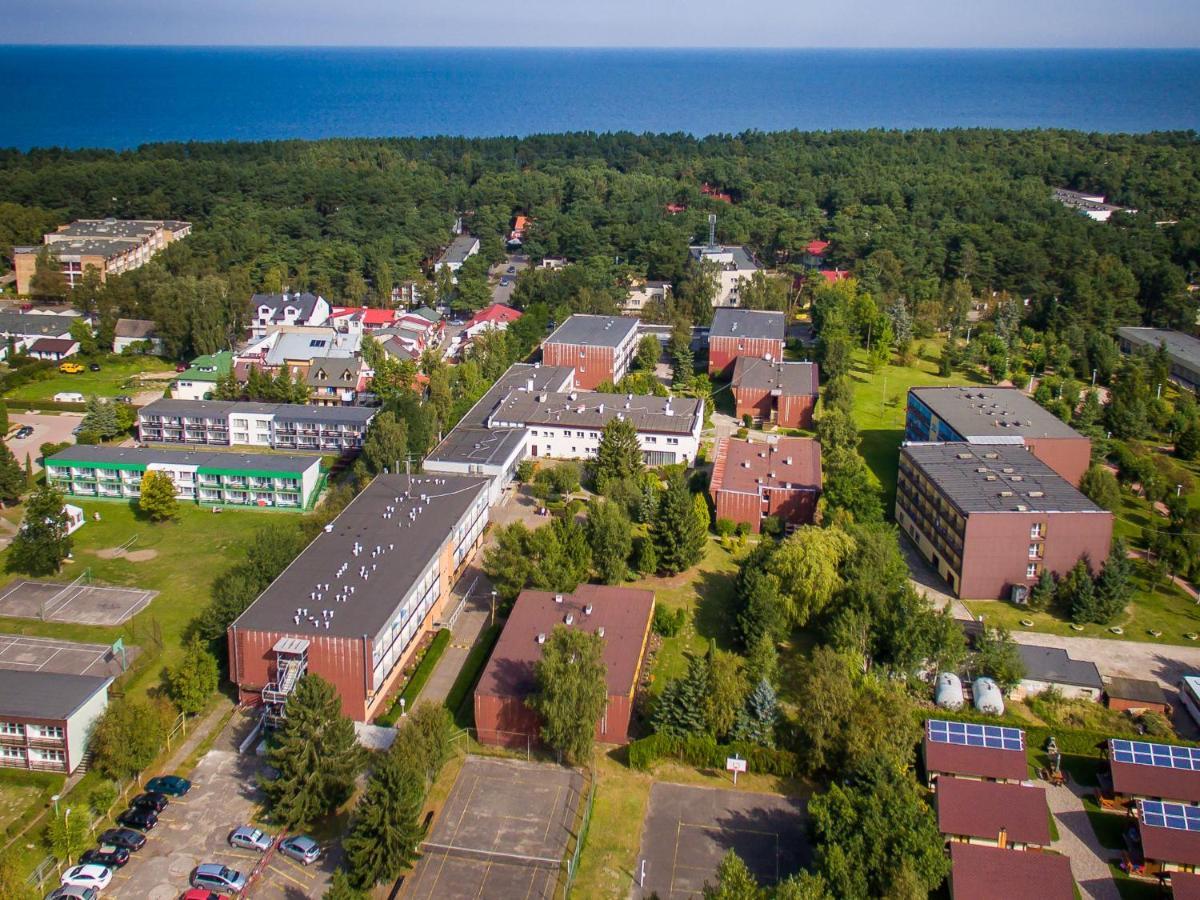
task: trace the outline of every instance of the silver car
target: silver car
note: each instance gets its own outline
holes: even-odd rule
[[[200,864],[191,876],[191,886],[221,893],[230,894],[239,894],[246,888],[246,879],[243,874],[220,864]]]
[[[99,894],[96,888],[92,887],[72,886],[63,886],[56,889],[47,895],[46,900],[98,900]]]
[[[312,838],[305,835],[300,835],[287,838],[281,842],[278,848],[279,852],[307,866],[318,859],[322,853],[321,846]]]
[[[265,852],[270,846],[273,840],[272,836],[259,829],[249,826],[241,826],[229,835],[229,843],[235,847],[261,852]]]

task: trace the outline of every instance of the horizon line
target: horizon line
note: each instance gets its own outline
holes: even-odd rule
[[[808,45],[678,45],[664,46],[660,44],[628,45],[588,44],[524,45],[469,44],[376,44],[336,43],[332,44],[286,43],[158,43],[152,42],[118,43],[98,42],[94,43],[6,42],[0,41],[0,48],[75,49],[262,49],[416,50],[592,51],[653,51],[659,53],[685,51],[731,52],[787,52],[796,51],[869,52],[884,51],[931,52],[946,51],[969,52],[1072,52],[1115,51],[1142,52],[1200,52],[1199,45],[1047,45],[1025,46],[999,45],[845,45],[838,46]]]

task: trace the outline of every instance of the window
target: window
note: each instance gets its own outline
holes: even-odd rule
[[[1043,523],[1034,523],[1030,529],[1030,538],[1034,540],[1040,539],[1043,535]]]
[[[33,748],[29,751],[31,759],[47,762],[65,762],[65,755],[62,750],[52,749],[47,749]]]
[[[0,746],[0,758],[15,759],[25,760],[25,752],[23,748],[3,746]]]
[[[32,735],[36,737],[63,739],[63,729],[59,726],[31,725]]]
[[[578,438],[584,438],[585,436],[585,432],[581,431],[577,431],[576,434]]]
[[[679,445],[679,439],[677,438],[667,438],[667,445]]]
[[[1028,550],[1028,554],[1029,558],[1034,559],[1038,558],[1038,545],[1034,544],[1030,544]]]
[[[648,444],[654,444],[657,442],[657,438],[653,436],[647,436],[645,439]]]
[[[24,733],[24,726],[18,723],[8,722],[0,722],[0,734],[22,736]]]
[[[1027,565],[1027,569],[1026,578],[1034,578],[1038,576],[1038,568],[1036,563],[1031,563]]]

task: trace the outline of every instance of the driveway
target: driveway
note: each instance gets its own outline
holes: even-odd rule
[[[1014,641],[1022,644],[1054,647],[1066,650],[1072,658],[1087,660],[1095,663],[1102,676],[1120,676],[1156,680],[1163,687],[1173,691],[1182,675],[1200,671],[1200,648],[1144,642],[1125,641],[1085,637],[1075,637],[1023,631],[1012,634]]]
[[[19,463],[23,466],[26,454],[30,456],[35,471],[40,471],[39,456],[41,444],[51,442],[58,443],[65,442],[74,443],[75,437],[72,432],[81,422],[82,414],[77,413],[43,414],[9,412],[10,432],[14,433],[22,425],[31,426],[34,430],[32,435],[22,439],[9,438],[6,443]]]

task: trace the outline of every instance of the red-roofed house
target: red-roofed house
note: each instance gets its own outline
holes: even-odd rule
[[[520,318],[522,313],[511,307],[498,303],[493,303],[475,313],[466,323],[465,334],[469,339],[484,331],[493,330],[506,330],[509,324]]]
[[[513,226],[508,238],[507,244],[511,247],[519,247],[522,243],[524,237],[524,233],[529,224],[530,220],[528,216],[522,215],[515,215],[513,222]]]
[[[28,348],[28,355],[34,359],[55,361],[59,361],[79,352],[80,347],[79,343],[70,338],[54,338],[42,337],[34,341]]]
[[[1049,814],[1044,788],[1033,785],[981,781],[964,778],[947,777],[939,781],[936,799],[939,829],[950,841],[1016,849],[1042,849],[1050,846]]]
[[[1160,872],[1175,872],[1196,873],[1200,868],[1200,832],[1148,824],[1139,816],[1138,829],[1145,869],[1139,874],[1154,875]]]
[[[773,423],[781,427],[809,429],[813,428],[813,411],[819,395],[818,368],[815,363],[776,361],[742,356],[735,359],[731,386],[735,399],[737,419],[742,419],[747,413],[757,422]]]
[[[853,274],[847,270],[834,269],[830,270],[820,270],[819,274],[826,279],[827,283],[834,284],[852,278]]]
[[[926,771],[927,785],[936,790],[942,776],[991,781],[1020,783],[1029,777],[1028,764],[1023,750],[1011,750],[938,742],[931,739],[927,723],[923,746],[923,757]]]
[[[1191,804],[1200,804],[1200,771],[1163,765],[1155,765],[1136,762],[1121,762],[1114,758],[1110,739],[1107,754],[1109,762],[1112,792],[1118,803],[1141,799],[1159,799]]]
[[[822,484],[820,446],[815,440],[804,438],[782,438],[771,444],[751,442],[723,437],[718,443],[710,486],[717,517],[747,524],[756,534],[760,531],[763,518],[775,515],[787,526],[811,524]]]
[[[364,307],[333,307],[330,317],[330,323],[342,331],[359,330],[370,331],[391,326],[401,314],[398,310],[393,309]]]
[[[673,215],[686,212],[688,208],[686,204],[676,203],[673,202],[666,204],[665,209],[669,214]]]
[[[952,867],[949,884],[951,900],[1000,900],[1004,898],[1037,898],[1041,900],[1075,900],[1075,886],[1068,857],[1052,853],[1013,850],[959,843],[952,843],[950,849]]]
[[[803,260],[803,264],[809,268],[816,268],[821,265],[827,253],[830,246],[829,242],[815,239],[806,244]]]
[[[706,182],[701,185],[701,193],[705,196],[722,202],[731,204],[733,201],[731,194],[720,190],[720,189]]]
[[[519,595],[474,693],[475,723],[480,742],[502,746],[523,747],[540,744],[540,720],[525,702],[535,689],[534,665],[541,658],[542,646],[557,625],[582,630],[603,636],[608,702],[596,729],[597,740],[607,743],[627,743],[633,699],[650,632],[654,600],[652,591],[588,584],[582,584],[571,595],[526,589]]]

